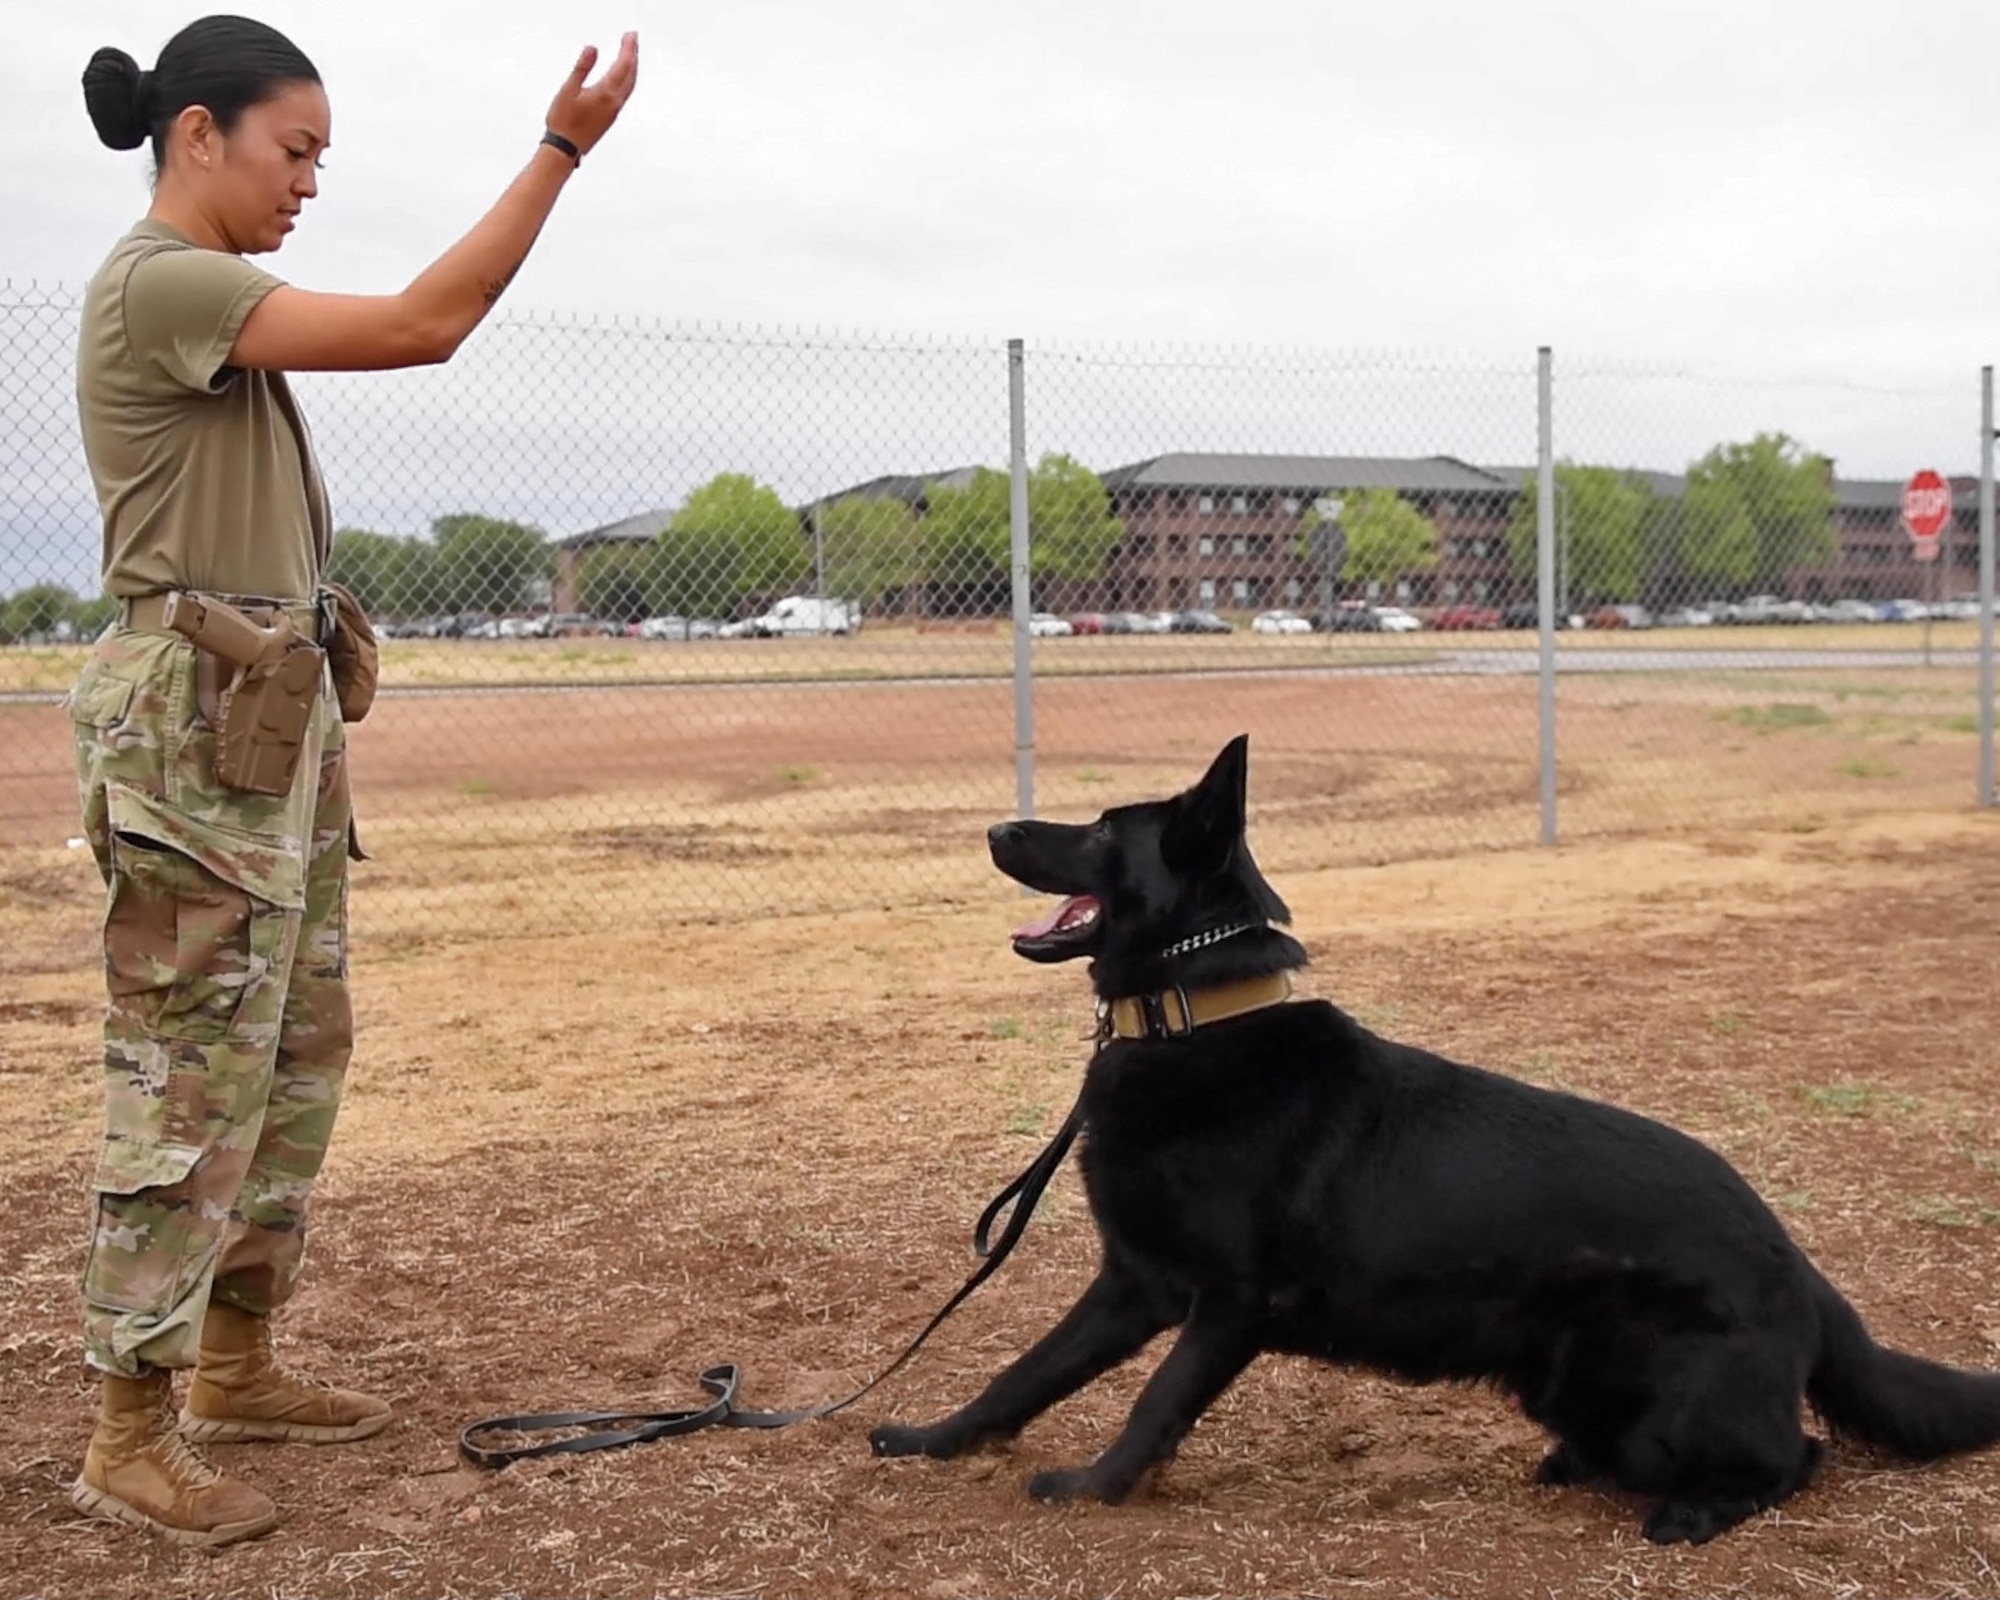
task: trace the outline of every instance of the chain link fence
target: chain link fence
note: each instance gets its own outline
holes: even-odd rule
[[[1973,801],[1985,718],[1979,674],[1977,391],[1754,382],[1603,363],[1555,366],[1553,412],[1540,409],[1537,353],[1448,359],[1275,350],[1146,349],[767,330],[501,313],[446,368],[295,379],[340,523],[332,572],[356,591],[383,636],[384,692],[352,743],[365,863],[357,869],[356,921],[379,940],[946,902],[1005,893],[983,855],[986,825],[1022,810],[1069,817],[1185,784],[1229,736],[1251,733],[1255,845],[1275,872],[1622,832],[1819,825],[1843,813]],[[72,356],[80,288],[6,287],[0,312],[0,894],[83,884],[63,694],[112,607],[98,595],[99,525],[75,430]],[[1951,524],[1927,562],[1902,523],[1905,465],[1949,474]]]

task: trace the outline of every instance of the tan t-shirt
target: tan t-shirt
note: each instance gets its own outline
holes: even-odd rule
[[[103,581],[106,593],[121,598],[185,587],[227,594],[303,599],[312,593],[330,549],[330,515],[309,438],[283,374],[227,366],[235,337],[254,306],[282,281],[235,254],[198,248],[165,224],[147,218],[120,240],[88,286],[79,333],[77,382],[82,438],[103,518]]]

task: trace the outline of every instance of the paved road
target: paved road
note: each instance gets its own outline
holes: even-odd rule
[[[1776,670],[1827,668],[1920,667],[1927,663],[1922,648],[1895,650],[1846,650],[1778,649],[1753,651],[1617,648],[1557,651],[1557,672],[1639,672]],[[1430,669],[1533,674],[1540,672],[1539,651],[1531,650],[1453,650],[1450,669],[1441,664]],[[1970,667],[1978,664],[1978,651],[1933,649],[1928,660],[1933,665]]]

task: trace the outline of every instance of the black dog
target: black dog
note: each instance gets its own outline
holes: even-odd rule
[[[877,1454],[950,1457],[1019,1429],[1171,1328],[1181,1329],[1117,1439],[1089,1466],[1034,1476],[1033,1497],[1122,1500],[1261,1351],[1286,1352],[1376,1369],[1409,1381],[1482,1380],[1501,1388],[1555,1438],[1536,1475],[1546,1485],[1600,1480],[1658,1501],[1643,1526],[1652,1540],[1704,1542],[1811,1481],[1823,1448],[1801,1428],[1802,1396],[1831,1429],[1922,1460],[2000,1440],[2000,1376],[1965,1373],[1881,1347],[1732,1166],[1695,1140],[1636,1114],[1468,1067],[1378,1036],[1325,1001],[1281,1002],[1307,952],[1278,927],[1291,913],[1254,865],[1244,837],[1247,740],[1236,739],[1197,786],[1167,801],[1114,808],[1088,826],[1012,821],[989,831],[995,865],[1028,888],[1066,897],[1054,912],[1014,935],[1018,953],[1045,963],[1086,956],[1106,1027],[1082,1089],[1081,1167],[1103,1248],[1100,1273],[1062,1321],[965,1408],[928,1427],[883,1426],[870,1435]]]

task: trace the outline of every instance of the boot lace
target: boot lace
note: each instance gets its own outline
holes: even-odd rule
[[[296,1371],[277,1356],[268,1325],[260,1322],[255,1337],[255,1364],[263,1370],[267,1378],[295,1391],[331,1394],[338,1392],[336,1384]]]
[[[157,1455],[162,1466],[175,1478],[193,1489],[206,1488],[219,1481],[223,1475],[180,1430],[175,1408],[170,1397],[160,1408]]]

